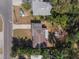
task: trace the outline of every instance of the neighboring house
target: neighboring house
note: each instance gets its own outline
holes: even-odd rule
[[[45,26],[42,26],[42,23],[39,21],[35,21],[37,22],[32,22],[32,38],[33,48],[46,48],[47,46],[48,35],[48,31]]]
[[[32,0],[32,7],[33,15],[39,15],[44,16],[51,15],[50,10],[51,12],[52,7],[50,3],[49,4],[48,0]]]
[[[41,55],[31,55],[31,59],[43,59],[43,56]]]

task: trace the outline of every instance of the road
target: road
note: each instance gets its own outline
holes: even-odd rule
[[[12,5],[12,0],[0,0],[0,14],[2,15],[4,22],[4,59],[11,59],[10,56],[10,50],[11,52],[10,48],[11,50],[11,46],[12,36],[11,38],[12,34],[11,36],[12,28],[12,24],[10,23],[12,20],[12,7],[11,9]],[[9,23],[9,21],[10,21],[10,22]]]

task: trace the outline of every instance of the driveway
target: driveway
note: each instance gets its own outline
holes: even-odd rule
[[[31,29],[31,24],[13,24],[13,30],[16,29]]]
[[[12,5],[17,6],[19,6],[23,3],[22,0],[12,0]]]

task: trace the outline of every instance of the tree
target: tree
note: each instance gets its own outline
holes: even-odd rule
[[[29,10],[31,7],[30,3],[26,2],[27,3],[23,3],[22,6],[24,9]]]
[[[13,42],[12,51],[11,55],[14,56],[26,54],[27,50],[25,49],[30,48],[32,48],[32,43],[31,39],[25,38],[26,39],[20,38],[13,37],[13,41],[12,44]]]
[[[65,15],[61,16],[57,16],[56,18],[56,21],[54,21],[64,29],[65,27],[66,29],[68,19],[69,18]]]
[[[50,0],[50,1],[52,5],[56,5],[57,4],[57,0]]]

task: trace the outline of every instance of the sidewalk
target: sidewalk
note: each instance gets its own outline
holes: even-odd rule
[[[3,55],[1,53],[0,55],[0,59],[3,59]]]
[[[31,29],[31,24],[13,24],[13,30],[16,29]]]
[[[1,24],[0,29],[0,59],[3,59],[4,55],[4,37],[3,24],[3,20],[1,14],[0,17],[0,22],[1,22],[0,26]]]
[[[1,49],[0,53],[1,51],[0,55],[0,59],[3,59],[3,52],[4,42],[3,44],[4,41],[3,32],[0,32],[0,51]]]

